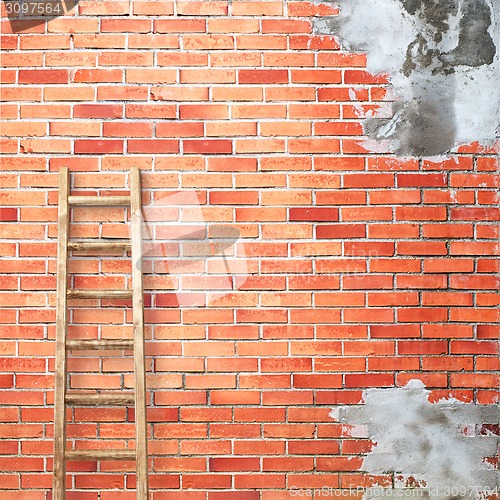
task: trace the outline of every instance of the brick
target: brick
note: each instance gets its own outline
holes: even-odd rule
[[[316,237],[319,239],[334,239],[357,238],[366,238],[366,226],[362,224],[336,224],[332,225],[327,224],[316,227]]]
[[[242,19],[222,18],[220,19],[208,19],[208,33],[259,33],[259,19]]]
[[[125,52],[112,51],[114,52],[101,52],[99,55],[99,64],[105,66],[152,66],[153,62],[153,54],[138,51],[134,52],[131,51]]]
[[[500,248],[499,244],[495,242],[450,242],[450,255],[497,255]]]
[[[69,153],[71,150],[71,145],[70,141],[66,140],[48,139],[28,139],[24,140],[21,140],[20,147],[20,153]]]
[[[45,59],[46,65],[53,66],[69,66],[73,67],[84,66],[90,66],[95,65],[96,59],[96,55],[90,52],[66,53],[60,52],[62,53],[47,53]],[[64,81],[62,82],[55,82],[58,83],[65,83]]]
[[[185,104],[179,106],[180,119],[209,119],[213,120],[218,119],[225,119],[229,118],[229,111],[227,106],[222,104],[203,105],[193,104]]]
[[[183,45],[186,50],[198,50],[202,51],[215,50],[226,50],[226,51],[234,49],[234,35],[215,35],[212,34],[208,35],[183,35]]]
[[[288,8],[288,12],[289,16],[294,17],[324,16],[329,16],[338,15],[339,11],[337,7],[328,5],[329,4],[318,5],[297,1],[295,2],[290,2]]]
[[[110,118],[121,118],[123,114],[123,107],[120,105],[96,104],[78,104],[73,107],[74,118],[99,118],[103,119]]]
[[[123,140],[87,140],[81,139],[79,140],[75,140],[75,153],[84,154],[98,154],[121,153],[123,150]]]
[[[258,174],[247,173],[243,174],[235,174],[235,183],[236,187],[286,187],[286,177],[281,174]],[[277,220],[286,220],[286,216],[282,218]]]
[[[80,15],[125,15],[129,13],[129,6],[127,2],[121,1],[114,2],[111,4],[102,4],[102,2],[91,1],[85,3],[81,5],[79,11]]]
[[[363,70],[346,70],[344,73],[344,83],[349,84],[383,84],[388,83],[388,75],[385,74],[373,75]]]
[[[83,101],[94,100],[95,90],[88,86],[79,86],[73,85],[71,86],[49,86],[44,88],[43,96],[45,101]]]
[[[42,94],[42,88],[31,87],[21,88],[20,87],[14,88],[4,87],[2,90],[2,99],[5,101],[40,101]]]
[[[50,105],[46,105],[27,104],[25,105],[21,105],[21,118],[71,118],[71,110],[70,106],[60,104]]]
[[[18,45],[18,36],[4,35],[0,37],[0,46],[4,51],[7,50],[13,50],[17,49]],[[25,35],[26,36],[23,38],[27,38],[31,36],[32,35]],[[43,38],[45,37],[40,37]]]
[[[263,136],[307,136],[311,135],[311,124],[307,123],[298,122],[294,123],[284,123],[278,124],[274,122],[262,122],[260,125],[260,134]]]
[[[118,48],[125,49],[126,41],[125,35],[114,35],[92,34],[91,35],[75,34],[73,37],[74,48],[84,48],[88,49],[95,48],[104,48],[102,49]],[[135,35],[131,35],[132,38]]]
[[[340,116],[340,106],[336,104],[321,103],[317,104],[299,104],[293,103],[289,105],[289,117],[293,119],[318,118],[328,119],[339,118]]]
[[[151,32],[152,25],[151,20],[147,19],[110,18],[106,18],[101,20],[101,32],[112,32],[135,33],[146,33]]]
[[[293,221],[338,221],[338,209],[334,208],[290,208],[288,212],[288,220]],[[317,233],[319,229],[329,226],[319,226],[317,229]]]
[[[340,153],[340,141],[333,139],[288,139],[288,151],[293,154],[302,153]]]
[[[177,19],[158,19],[154,21],[154,32],[161,33],[202,33],[206,31],[206,22],[204,18],[196,19],[185,19],[179,18]]]
[[[178,35],[142,34],[130,34],[128,37],[128,47],[134,49],[144,48],[173,49],[177,49],[180,47]],[[160,57],[164,55],[160,52],[157,56],[157,60],[159,65]],[[143,5],[153,4],[156,2],[142,2]],[[110,48],[109,44],[104,48]],[[119,48],[123,48],[124,46],[119,46]]]
[[[36,83],[34,84],[42,83],[46,84],[55,83],[68,83],[69,74],[68,70],[62,69],[55,70],[45,69],[31,70],[25,69],[27,70],[19,70],[19,83]]]
[[[263,54],[264,56],[264,66],[268,66],[285,67],[289,66],[300,67],[310,67],[314,66],[314,54],[301,53],[293,52],[267,52]]]
[[[193,15],[197,16],[201,15],[206,16],[210,16],[227,15],[228,11],[228,7],[227,2],[223,1],[180,1],[177,6],[177,11],[179,15],[187,15],[185,16]]]
[[[97,96],[98,100],[132,101],[139,100],[148,100],[148,89],[140,86],[124,86],[118,87],[114,86],[99,86],[97,92]]]
[[[366,363],[364,358],[352,358],[346,359],[330,358],[328,359],[318,359],[315,363],[315,367],[317,371],[336,372],[357,372],[365,370]]]
[[[233,457],[231,458],[209,458],[209,469],[211,472],[250,471],[260,471],[260,459],[256,457],[248,458]]]
[[[417,241],[413,242],[407,241],[402,241],[397,243],[397,255],[447,255],[448,251],[445,242],[429,242]]]
[[[499,380],[499,376],[496,374],[468,374],[464,373],[458,374],[452,373],[450,376],[450,387],[462,387],[483,388],[487,388],[494,387],[498,386]]]
[[[446,176],[441,174],[398,174],[397,177],[398,187],[442,187],[446,186]]]
[[[240,119],[249,118],[286,118],[286,106],[282,105],[242,105],[234,104],[231,106],[232,112],[232,118]]]
[[[256,87],[248,87],[240,86],[232,88],[214,86],[212,89],[212,101],[262,101],[263,97],[263,89]]]
[[[277,458],[273,457],[271,458],[263,457],[263,471],[306,471],[314,469],[314,459],[311,457],[304,458],[298,457]]]
[[[133,2],[133,13],[136,15],[144,15],[163,16],[174,15],[174,3],[171,1],[143,1],[141,2]]]
[[[72,121],[70,122],[59,121],[50,123],[49,127],[50,131],[50,135],[57,136],[82,136],[97,137],[101,135],[101,129],[100,124],[94,121],[76,122]]]
[[[18,106],[13,104],[6,104],[4,105],[0,105],[0,117],[5,120],[10,119],[16,119],[18,116]],[[21,117],[23,117],[22,114]],[[22,105],[21,108],[22,110]]]
[[[186,488],[202,489],[203,487],[210,488],[230,488],[231,482],[231,476],[220,474],[209,473],[207,474],[184,474],[183,479]]]
[[[17,153],[18,151],[18,143],[17,139],[0,139],[0,151],[3,153]]]
[[[353,309],[349,309],[344,312],[344,321],[351,323],[367,323],[371,322],[376,323],[389,323],[394,322],[394,312],[389,309],[373,309],[369,310]]]
[[[65,34],[78,33],[97,33],[99,23],[97,19],[73,18],[66,17],[62,18],[51,19],[47,23],[47,31],[50,33],[61,33]]]
[[[114,121],[112,122],[107,122],[103,124],[103,135],[107,137],[151,137],[153,133],[153,128],[151,124],[145,123],[136,123],[132,124],[125,122]]]
[[[325,191],[317,192],[316,197],[316,201],[318,205],[362,205],[366,203],[366,192],[362,191],[326,190]]]
[[[281,153],[285,152],[285,141],[281,139],[239,139],[235,141],[235,149],[236,153],[256,153],[260,152],[267,153]]]
[[[315,134],[318,135],[362,135],[363,131],[362,127],[360,123],[350,122],[319,122],[315,124]]]
[[[297,33],[310,33],[312,30],[312,24],[310,20],[305,21],[299,20],[272,20],[262,19],[262,34],[275,33],[284,33],[288,34]]]
[[[369,387],[392,387],[394,384],[394,374],[345,374],[345,387],[358,387],[362,388]]]
[[[240,1],[232,5],[232,14],[235,16],[281,16],[283,13],[283,3],[276,1],[267,2],[257,1]]]
[[[157,59],[158,65],[163,66],[179,67],[186,66],[208,66],[208,54],[199,52],[194,52],[180,53],[174,52],[172,53],[164,53],[158,54]]]
[[[365,67],[367,62],[365,54],[354,54],[338,52],[324,52],[318,54],[317,62],[318,66],[331,67]],[[357,91],[360,95],[366,95],[369,89],[361,89]],[[367,100],[362,98],[356,100]],[[352,99],[344,99],[348,101]]]
[[[232,153],[233,146],[232,145],[232,141],[228,140],[187,140],[187,139],[183,141],[184,147],[184,152],[187,154],[228,154]]]
[[[291,70],[291,83],[316,83],[327,84],[340,83],[342,79],[341,71],[337,70]]]
[[[480,289],[484,290],[493,289],[497,289],[499,285],[500,278],[496,276],[492,275],[483,275],[485,276],[477,275],[452,275],[450,278],[450,288],[463,289]]]
[[[396,220],[406,220],[410,221],[427,220],[446,220],[447,216],[445,207],[420,207],[416,208],[412,207],[396,207]]]
[[[491,221],[500,220],[500,210],[492,208],[450,208],[450,216],[451,220],[474,220],[472,221],[482,220]]]
[[[310,87],[295,87],[291,88],[275,87],[271,86],[265,88],[265,93],[266,101],[281,101],[285,100],[294,101],[314,101],[316,98],[314,88]]]
[[[436,324],[432,325],[422,325],[424,339],[425,338],[465,338],[473,336],[472,327],[467,325],[452,325]]]
[[[193,70],[189,69],[180,69],[180,83],[235,83],[236,79],[236,75],[235,70],[231,69],[230,70],[220,69],[212,69],[208,70],[204,69]]]
[[[46,125],[42,122],[2,122],[2,127],[1,136],[42,136],[46,135]]]
[[[429,238],[469,238],[473,236],[473,226],[470,224],[458,224],[423,224],[422,227],[424,237]]]
[[[263,70],[259,69],[245,70],[247,69],[241,70],[241,68],[238,72],[238,82],[241,84],[273,84],[288,83],[289,79],[288,72],[287,70],[275,70],[267,69]]]
[[[4,222],[16,222],[19,220],[18,217],[18,210],[17,208],[5,207],[1,207],[0,210],[0,220]]]

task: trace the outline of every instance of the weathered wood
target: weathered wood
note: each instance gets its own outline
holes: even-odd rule
[[[111,460],[135,460],[136,454],[134,450],[123,450],[108,449],[104,450],[68,450],[65,454],[66,461],[80,461]],[[142,498],[146,500],[147,496]]]
[[[58,231],[57,274],[57,297],[56,330],[55,371],[54,429],[54,457],[53,490],[53,500],[66,500],[66,468],[65,464],[66,430],[66,408],[65,404],[66,386],[67,364],[66,339],[67,331],[67,309],[68,243],[69,215],[68,199],[69,191],[69,169],[61,168],[59,175],[59,190]]]
[[[98,240],[100,241],[79,241],[69,242],[68,246],[69,250],[76,252],[97,251],[107,252],[116,251],[128,251],[131,249],[131,245],[130,241],[126,240],[112,240],[104,241]]]
[[[66,344],[67,350],[114,350],[118,349],[129,350],[133,349],[133,340],[120,339],[112,340],[81,340],[74,339],[70,340],[67,340]]]
[[[106,196],[102,197],[70,196],[69,189],[69,171],[63,168],[60,173],[59,196],[58,282],[57,295],[56,354],[54,464],[54,477],[53,500],[66,500],[65,481],[66,471],[65,460],[136,460],[136,500],[148,500],[148,470],[145,361],[142,259],[142,219],[140,173],[138,168],[132,168],[130,172],[131,196]],[[135,440],[136,450],[66,450],[66,422],[65,418],[67,405],[83,406],[106,405],[135,405]],[[133,393],[99,393],[95,394],[67,393],[67,350],[87,350],[98,350],[125,349],[134,350],[135,387]],[[67,301],[67,299],[132,298],[133,310],[133,340],[123,339],[67,339]],[[68,290],[68,251],[130,251],[132,258],[132,288],[119,290],[99,289]],[[68,242],[69,218],[69,206],[129,206],[131,215],[130,226],[131,240],[100,240]]]
[[[145,359],[144,330],[142,256],[142,222],[140,170],[136,167],[132,167],[130,171],[131,205],[131,227],[130,231],[132,247],[132,273],[133,307],[134,353],[135,389],[136,406],[135,404],[136,446],[136,500],[144,500],[148,498],[148,462],[147,439],[146,394]]]
[[[130,196],[70,196],[68,201],[70,206],[130,206]]]
[[[132,298],[133,294],[133,290],[124,289],[120,290],[110,289],[87,289],[83,290],[68,290],[67,295],[68,299],[93,299],[97,298],[120,299],[127,299]]]
[[[77,406],[82,406],[103,405],[110,406],[133,405],[135,400],[134,393],[119,393],[115,394],[105,393],[99,394],[66,394],[66,399],[65,397],[66,404]]]

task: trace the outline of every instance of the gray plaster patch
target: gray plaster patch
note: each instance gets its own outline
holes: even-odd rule
[[[390,141],[394,153],[421,156],[446,154],[460,144],[476,141],[489,144],[499,137],[500,109],[500,83],[499,46],[500,0],[339,0],[340,16],[313,19],[317,34],[338,34],[345,49],[362,51],[368,53],[368,70],[374,73],[388,73],[395,90],[394,115],[390,118],[367,118],[365,131],[370,139]]]
[[[393,489],[408,488],[422,488],[434,498],[458,498],[463,497],[476,498],[472,494],[497,490],[500,485],[498,472],[486,459],[495,455],[499,444],[499,435],[477,429],[488,429],[484,424],[498,424],[500,415],[498,406],[466,404],[453,399],[431,404],[428,400],[429,392],[420,380],[411,380],[404,388],[368,389],[363,392],[364,405],[334,407],[330,415],[333,419],[345,423],[347,429],[354,429],[355,434],[364,434],[377,444],[366,456],[362,465],[363,470],[372,474],[394,474],[395,481]],[[384,491],[385,496],[395,495],[389,489]]]

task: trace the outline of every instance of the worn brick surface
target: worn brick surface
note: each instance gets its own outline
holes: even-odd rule
[[[365,439],[348,435],[328,415],[332,405],[361,403],[364,388],[401,386],[412,378],[422,379],[435,396],[494,405],[498,386],[498,148],[464,145],[445,158],[400,158],[374,151],[363,140],[364,118],[391,114],[387,75],[371,75],[365,70],[366,56],[342,51],[335,37],[313,35],[311,17],[337,15],[336,7],[301,1],[81,1],[69,15],[34,25],[8,20],[2,1],[2,171],[0,175],[0,499],[50,499],[52,458],[57,212],[57,172],[62,165],[74,170],[73,189],[80,194],[126,194],[128,166],[139,165],[143,173],[143,202],[152,230],[145,245],[146,323],[150,434],[150,480],[154,500],[260,500],[289,498],[286,488],[349,487],[392,484],[389,476],[370,477],[358,471],[362,456],[372,445]],[[68,413],[70,442],[77,448],[108,447],[124,448],[133,434],[133,410],[117,409],[90,411],[84,408]],[[77,463],[69,465],[68,484],[82,500],[134,499],[134,467],[124,464]],[[131,316],[125,300],[72,304],[70,338],[129,338]],[[70,385],[72,389],[133,388],[132,365],[123,352],[108,352],[103,359],[83,353],[69,357]],[[101,264],[95,256],[71,261],[74,287],[126,287],[130,264],[123,255],[108,255]],[[72,237],[127,237],[123,208],[74,210]]]

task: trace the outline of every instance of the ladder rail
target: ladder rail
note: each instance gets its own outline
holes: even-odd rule
[[[131,203],[131,222],[130,229],[132,254],[133,314],[134,361],[135,381],[135,391],[136,463],[136,477],[137,499],[148,499],[148,466],[146,402],[145,398],[146,392],[145,361],[144,318],[143,291],[142,254],[142,229],[141,192],[140,173],[138,167],[132,167],[130,173]]]
[[[54,500],[66,500],[66,466],[65,459],[66,437],[66,406],[65,402],[67,379],[67,353],[66,344],[68,317],[67,302],[68,256],[69,208],[68,200],[69,192],[69,172],[68,168],[62,168],[59,175],[59,201],[57,267],[57,296],[56,329],[55,376],[54,425],[54,467],[53,490]]]

